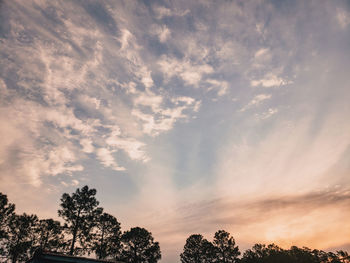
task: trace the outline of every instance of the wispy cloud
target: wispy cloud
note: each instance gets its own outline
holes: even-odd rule
[[[170,9],[166,7],[162,6],[154,6],[153,10],[154,9],[157,15],[157,18],[160,19],[165,18],[163,17],[178,16],[183,16],[187,15],[190,11],[188,9],[184,10],[176,9]]]
[[[214,232],[221,228],[231,232],[242,250],[247,249],[251,239],[255,242],[267,243],[276,242],[285,247],[293,245],[304,246],[312,242],[313,246],[319,249],[325,249],[329,248],[333,238],[337,240],[336,244],[341,246],[347,242],[348,230],[338,232],[342,229],[349,229],[345,226],[336,226],[330,222],[343,222],[343,216],[349,216],[347,211],[350,206],[349,190],[337,188],[315,192],[310,192],[298,195],[280,195],[256,199],[238,200],[227,198],[220,198],[198,202],[185,202],[185,205],[178,206],[172,213],[163,215],[162,219],[156,218],[150,215],[154,223],[162,226],[158,234],[164,239],[163,246],[167,248],[174,247],[181,251],[185,239],[192,233],[202,233],[206,238],[211,239]],[[339,210],[346,211],[342,216]],[[312,220],[316,216],[319,220]],[[326,224],[328,229],[322,228]]]
[[[213,73],[213,68],[207,64],[198,64],[200,65],[193,64],[188,60],[180,61],[175,58],[163,57],[158,63],[162,70],[165,75],[169,78],[176,76],[180,76],[187,85],[193,85],[197,87],[199,83],[202,79],[205,74]]]
[[[206,82],[210,84],[212,87],[208,89],[216,89],[217,91],[218,96],[222,96],[226,94],[228,91],[229,86],[227,82],[225,81],[221,81],[213,79],[207,79]]]
[[[154,30],[155,33],[159,39],[159,41],[163,43],[166,42],[169,37],[170,37],[171,33],[171,32],[168,27],[164,26],[155,26],[153,30]]]
[[[344,29],[350,24],[350,13],[344,9],[340,8],[338,8],[336,13],[336,17],[338,21],[340,26]]]
[[[283,86],[287,84],[290,84],[291,82],[277,76],[271,73],[268,73],[268,74],[264,76],[264,78],[251,81],[251,85],[254,87],[261,86],[266,88],[277,87]]]
[[[260,58],[267,55],[269,53],[269,49],[267,48],[262,48],[257,51],[256,52],[254,56],[256,58]]]
[[[267,111],[260,114],[256,114],[257,117],[263,120],[266,119],[270,118],[272,116],[277,113],[278,113],[278,109],[276,108],[269,108]]]
[[[271,98],[271,94],[259,94],[255,96],[249,103],[239,110],[241,112],[243,112],[255,106],[257,106],[262,103],[262,102]]]
[[[97,151],[97,158],[101,161],[104,166],[109,167],[116,171],[124,171],[125,169],[125,168],[118,165],[115,160],[112,154],[113,152],[105,148],[99,148]]]

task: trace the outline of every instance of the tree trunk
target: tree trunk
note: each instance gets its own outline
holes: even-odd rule
[[[105,251],[102,251],[103,247],[104,249],[103,243],[104,245],[104,230],[105,230],[103,226],[101,235],[100,248],[100,252],[98,256],[99,259],[104,259],[106,255]]]
[[[76,242],[77,228],[77,224],[74,228],[73,233],[73,237],[71,246],[70,250],[69,255],[73,255],[75,243]]]
[[[74,227],[73,234],[73,238],[71,246],[69,255],[73,255],[74,251],[74,248],[76,240],[78,228],[79,226],[80,212],[79,210],[78,215],[75,226]]]
[[[134,263],[138,263],[137,254],[137,248],[135,244],[134,249]]]

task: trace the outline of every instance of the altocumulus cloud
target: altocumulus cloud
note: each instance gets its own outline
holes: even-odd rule
[[[200,101],[187,97],[177,95],[162,89],[156,89],[151,74],[151,70],[142,56],[142,48],[134,34],[126,28],[125,19],[109,5],[89,4],[82,6],[78,3],[41,3],[33,1],[30,2],[7,2],[2,4],[2,33],[5,37],[2,44],[1,120],[7,127],[1,129],[3,141],[1,151],[2,162],[10,165],[2,166],[3,180],[14,173],[26,182],[35,186],[40,186],[43,176],[73,173],[85,169],[80,161],[93,155],[105,166],[118,171],[126,170],[116,159],[115,152],[124,152],[130,159],[145,162],[149,160],[143,139],[147,135],[154,136],[172,129],[176,121],[187,118],[198,106]],[[166,40],[166,32],[160,35],[161,42]]]

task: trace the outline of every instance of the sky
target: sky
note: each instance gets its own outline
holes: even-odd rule
[[[58,219],[59,200],[63,193],[70,193],[85,185],[97,189],[97,198],[105,211],[116,216],[124,231],[136,225],[148,229],[161,246],[162,262],[177,263],[188,235],[199,233],[210,241],[217,230],[224,229],[232,234],[242,252],[256,243],[276,243],[287,249],[291,244],[326,250],[350,249],[350,1],[280,1],[276,0],[238,1],[37,1],[1,0],[0,6],[0,189],[16,206],[17,212],[35,213],[42,218],[51,217]]]

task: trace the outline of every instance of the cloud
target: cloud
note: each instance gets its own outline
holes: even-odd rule
[[[183,16],[187,15],[190,11],[188,9],[184,10],[174,9],[170,9],[163,6],[156,6],[153,8],[156,13],[156,17],[159,19],[161,19],[165,17],[176,16]]]
[[[94,146],[92,144],[92,140],[85,138],[84,138],[80,140],[80,143],[83,148],[82,151],[88,153],[92,153],[94,150]]]
[[[283,210],[288,210],[291,214],[291,219],[305,213],[311,213],[320,209],[325,211],[331,207],[341,207],[345,208],[350,207],[350,192],[346,189],[338,189],[334,188],[326,191],[310,192],[299,195],[285,195],[256,199],[258,200],[236,201],[229,199],[216,199],[199,203],[190,203],[185,206],[179,208],[178,212],[181,216],[185,217],[188,222],[201,222],[201,225],[206,226],[219,223],[223,225],[238,226],[242,227],[267,220],[268,221],[273,217],[278,217],[278,214],[284,215]]]
[[[161,117],[157,118],[151,114],[144,113],[139,110],[135,109],[132,111],[132,115],[136,117],[142,121],[143,125],[143,131],[147,134],[152,136],[156,136],[163,132],[168,131],[173,128],[175,122],[179,119],[187,119],[187,116],[182,112],[189,107],[187,106],[181,106],[171,109],[165,109],[160,111]],[[196,104],[194,104],[192,109],[196,110]]]
[[[266,193],[272,194],[289,193],[308,191],[326,185],[322,178],[332,170],[337,175],[333,182],[330,176],[326,181],[330,184],[335,184],[336,180],[340,180],[338,172],[332,168],[346,152],[348,145],[349,135],[346,131],[348,126],[341,119],[331,114],[318,128],[317,134],[313,132],[314,119],[309,116],[294,122],[278,119],[262,130],[258,137],[256,135],[247,133],[241,137],[230,139],[231,143],[227,145],[226,150],[221,148],[215,170],[218,177],[216,190],[223,194],[232,195],[232,187],[236,185],[235,195],[243,192],[247,195],[255,196],[259,188],[259,195]],[[259,128],[261,124],[248,120],[243,130],[251,128],[251,124]]]
[[[154,29],[155,33],[158,37],[160,42],[163,43],[167,41],[171,34],[171,33],[170,29],[166,26],[160,26],[162,27],[157,27]]]
[[[310,247],[320,249],[326,249],[332,246],[340,246],[346,243],[349,223],[344,223],[343,216],[349,216],[350,198],[348,189],[330,188],[330,189],[313,192],[308,192],[301,194],[264,196],[256,199],[247,197],[243,200],[227,197],[229,196],[196,202],[186,200],[179,206],[163,213],[161,217],[156,217],[157,212],[144,220],[152,222],[150,226],[158,226],[157,236],[163,240],[163,245],[167,250],[171,247],[181,250],[186,239],[190,234],[200,233],[210,240],[218,229],[224,229],[233,235],[241,250],[247,249],[255,243],[276,243],[281,246],[287,248],[293,245]],[[333,223],[338,221],[339,225]]]
[[[199,105],[200,102],[190,97],[183,96],[181,97],[171,97],[167,107],[166,104],[167,98],[156,94],[148,89],[142,92],[136,89],[132,83],[127,86],[128,90],[133,96],[134,107],[131,113],[134,116],[142,123],[143,132],[149,135],[154,136],[158,135],[162,132],[166,132],[173,128],[176,121],[180,119],[188,119],[188,116],[183,112],[187,110],[191,110],[194,112],[198,111]],[[151,113],[147,112],[147,110],[151,110]],[[169,106],[170,101],[173,105]]]
[[[157,95],[149,91],[145,91],[147,92],[142,92],[136,93],[139,95],[134,97],[134,104],[136,107],[141,106],[147,106],[151,108],[153,112],[157,112],[156,113],[160,111],[161,104],[163,103],[163,97],[159,95]]]
[[[131,160],[145,162],[151,159],[146,150],[145,136],[154,136],[172,129],[178,120],[188,120],[191,114],[199,110],[200,101],[156,88],[152,77],[152,67],[143,56],[144,49],[137,34],[130,29],[124,19],[116,13],[114,9],[106,9],[109,18],[118,29],[119,34],[113,35],[105,28],[81,6],[74,3],[54,4],[43,3],[39,5],[43,12],[55,12],[50,16],[57,21],[42,22],[48,19],[31,3],[13,3],[5,7],[9,10],[9,20],[13,25],[9,34],[14,36],[4,40],[2,54],[13,54],[14,59],[6,62],[2,68],[1,89],[3,115],[3,122],[9,123],[10,140],[2,146],[3,163],[9,163],[7,155],[14,147],[20,158],[10,167],[2,168],[7,177],[15,170],[32,185],[39,186],[47,176],[72,175],[83,170],[85,161],[96,156],[103,166],[118,170],[126,169],[113,153],[117,151],[125,152]],[[170,35],[169,28],[164,25],[159,32],[159,39],[164,42]],[[16,38],[23,35],[34,36],[23,45],[24,37]],[[22,16],[17,5],[28,12],[29,16]],[[85,18],[86,23],[81,23],[81,19],[76,19],[76,13]],[[16,77],[10,80],[11,72],[16,72]],[[174,15],[183,14],[178,12]]]
[[[87,105],[85,106],[90,106],[91,104],[92,108],[93,108],[97,110],[99,109],[101,102],[102,101],[96,98],[90,97],[86,95],[82,95],[81,100],[82,98],[83,104]]]
[[[278,113],[278,109],[276,108],[269,108],[267,111],[260,114],[256,114],[256,116],[260,119],[265,120],[263,119],[267,119],[269,118],[275,114]]]
[[[109,167],[116,171],[124,171],[125,169],[125,168],[118,165],[112,155],[113,152],[105,148],[98,148],[96,152],[97,157],[105,167]]]
[[[74,164],[77,159],[75,155],[72,150],[65,146],[60,146],[49,152],[48,159],[48,170],[43,172],[52,175],[56,175],[64,173],[69,173],[77,171],[81,171],[84,169],[82,165],[74,165]]]
[[[281,78],[271,73],[267,73],[264,78],[256,80],[252,80],[251,82],[251,86],[255,87],[260,86],[268,88],[274,87],[278,87],[283,86],[287,84],[290,84],[291,82]]]
[[[262,48],[260,49],[256,52],[254,56],[255,58],[259,58],[265,55],[269,52],[269,49],[267,48]]]
[[[140,160],[144,162],[148,162],[149,158],[146,154],[146,153],[143,149],[145,146],[145,144],[132,138],[120,138],[119,139],[118,134],[113,134],[112,132],[111,136],[106,139],[106,143],[110,146],[115,148],[116,149],[121,149],[125,151],[132,160]]]
[[[7,113],[1,117],[2,121],[7,122],[8,129],[1,129],[2,132],[11,131],[3,137],[7,142],[2,144],[2,154],[3,164],[7,163],[10,166],[3,166],[4,180],[10,174],[14,172],[19,176],[23,176],[22,180],[34,186],[40,186],[42,183],[41,177],[47,175],[55,176],[64,173],[71,174],[77,171],[82,171],[83,167],[79,164],[75,163],[77,160],[77,148],[60,136],[58,132],[49,133],[43,137],[43,133],[47,128],[50,123],[61,129],[79,129],[88,133],[86,126],[81,123],[76,121],[76,119],[69,115],[64,118],[60,111],[54,112],[36,104],[18,99],[12,102],[11,108],[7,107],[3,107],[3,112]],[[14,155],[8,155],[13,150]],[[67,143],[61,145],[62,141]],[[68,133],[65,137],[69,137]]]
[[[156,8],[155,6],[155,10],[158,14],[158,18],[160,19],[164,17],[165,16],[171,16],[173,12],[171,11],[172,10],[162,6],[157,6]]]
[[[347,10],[338,8],[336,13],[336,17],[338,22],[341,27],[341,28],[345,29],[350,23],[350,13],[345,11]]]
[[[152,79],[151,72],[148,68],[143,62],[139,52],[141,48],[137,43],[137,40],[133,34],[127,29],[122,29],[122,35],[120,39],[121,45],[121,54],[128,62],[127,66],[129,67],[129,71],[136,76],[141,83],[147,88],[150,88],[154,84]]]
[[[72,182],[73,183],[70,185],[75,186],[79,185],[79,181],[75,179],[73,179]]]
[[[49,217],[56,213],[57,196],[83,183],[98,187],[106,209],[122,218],[127,227],[141,224],[150,229],[162,246],[165,262],[176,262],[189,233],[204,233],[209,239],[215,230],[225,227],[234,235],[242,248],[255,242],[272,240],[286,244],[288,239],[299,244],[319,248],[346,245],[348,232],[342,230],[344,218],[348,217],[348,199],[340,200],[345,195],[349,171],[349,124],[345,121],[349,114],[349,93],[346,70],[350,66],[346,59],[348,35],[343,31],[349,27],[347,10],[341,3],[327,2],[297,1],[287,7],[271,2],[262,5],[256,1],[234,2],[172,2],[164,5],[117,1],[106,3],[5,1],[1,8],[0,122],[0,190],[7,191],[22,212],[33,212]],[[270,88],[268,93],[255,89]],[[120,173],[131,176],[111,176]],[[332,203],[327,198],[338,200]]]
[[[202,64],[196,65],[187,60],[183,61],[180,61],[174,58],[163,56],[161,60],[158,63],[162,71],[169,79],[175,76],[182,78],[184,82],[188,85],[198,86],[199,82],[201,81],[203,76],[206,74],[212,73],[213,69],[210,65],[206,64]]]
[[[273,52],[268,48],[261,48],[255,52],[253,61],[252,66],[253,70],[254,69],[266,70],[266,65],[270,64],[271,61],[273,57]],[[263,80],[259,80],[263,82],[260,83],[260,85],[264,83],[267,84],[268,82],[268,80],[262,81]],[[258,85],[259,85],[257,81],[256,80],[251,83]],[[269,77],[270,79],[275,77],[269,76]]]
[[[212,88],[214,88],[218,90],[217,92],[218,96],[222,96],[226,94],[228,90],[228,83],[225,81],[220,81],[213,79],[207,79],[206,82],[212,85]]]
[[[258,94],[260,95],[256,95],[249,103],[239,110],[241,112],[243,112],[255,106],[261,105],[260,104],[264,101],[270,99],[272,95],[270,94]]]

